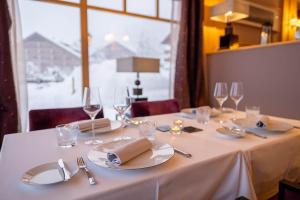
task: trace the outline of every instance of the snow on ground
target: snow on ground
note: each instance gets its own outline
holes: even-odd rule
[[[67,76],[63,82],[37,83],[28,83],[29,109],[69,107],[81,106],[82,102],[82,94],[81,87],[82,89],[81,67],[75,67],[74,71],[68,76]],[[107,60],[98,64],[90,64],[90,86],[96,86],[100,87],[102,101],[106,110],[108,115],[111,115],[112,109],[114,89],[118,87],[124,87],[128,86],[130,89],[130,93],[134,86],[134,82],[136,79],[136,73],[120,73],[116,72],[116,60]],[[144,96],[148,97],[151,100],[169,99],[169,70],[162,68],[160,73],[141,73],[140,78],[144,92]]]

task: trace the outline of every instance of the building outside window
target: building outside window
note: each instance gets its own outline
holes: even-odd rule
[[[124,57],[136,56],[156,58],[160,60],[160,73],[141,73],[140,77],[144,91],[144,96],[150,100],[169,99],[170,81],[170,50],[171,7],[171,0],[126,0],[126,8],[124,8],[123,0],[87,0],[88,41],[88,67],[82,66],[81,34],[82,28],[80,14],[81,4],[79,0],[57,1],[39,1],[23,0],[20,4],[23,31],[29,102],[29,109],[50,108],[81,106],[82,90],[85,81],[82,77],[83,70],[88,70],[89,87],[98,86],[101,90],[101,96],[105,107],[109,112],[113,102],[113,92],[115,88],[127,86],[130,88],[134,87],[135,73],[119,73],[116,69],[116,59]],[[155,6],[157,1],[160,6]]]

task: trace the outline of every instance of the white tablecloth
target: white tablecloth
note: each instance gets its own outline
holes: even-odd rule
[[[232,200],[239,196],[245,196],[251,199],[256,199],[256,194],[260,199],[264,199],[276,192],[278,180],[284,177],[288,177],[294,179],[299,177],[297,173],[300,165],[299,150],[300,130],[294,129],[285,134],[269,135],[268,140],[249,135],[242,139],[226,139],[219,136],[215,130],[219,125],[211,120],[207,126],[201,125],[193,120],[184,119],[185,124],[203,128],[203,132],[191,134],[185,133],[179,136],[172,136],[168,133],[157,132],[157,140],[166,142],[193,155],[191,159],[185,158],[177,154],[167,162],[159,166],[140,170],[129,170],[123,171],[101,168],[88,161],[86,154],[91,147],[80,143],[72,149],[60,149],[57,145],[54,129],[22,134],[13,134],[5,136],[1,152],[0,163],[0,199],[6,199],[173,199],[224,199]],[[75,162],[76,157],[82,155],[99,183],[94,186],[90,186],[84,174],[80,172],[68,182],[49,186],[35,186],[23,184],[20,180],[23,173],[34,166],[48,162],[54,162],[59,158]],[[125,128],[123,134],[120,130],[112,133],[102,134],[101,138],[107,141],[122,134],[133,137],[138,137],[138,130],[134,128]],[[149,117],[149,120],[155,121],[159,124],[171,124],[173,120],[180,118],[175,114]],[[299,121],[291,121],[295,125],[299,125]]]

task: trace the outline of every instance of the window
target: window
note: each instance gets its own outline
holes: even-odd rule
[[[80,22],[79,18],[80,14],[78,8],[71,7],[52,4],[47,4],[35,1],[20,1],[21,15],[24,43],[27,79],[29,109],[63,107],[77,106],[81,105],[82,78],[81,71],[80,34]]]
[[[170,63],[170,46],[169,42],[171,23],[171,0],[82,0],[60,0],[42,1],[22,0],[20,4],[24,41],[26,59],[29,102],[29,109],[80,106],[83,83],[87,83],[91,86],[100,86],[102,93],[102,99],[106,107],[112,107],[112,92],[115,87],[126,85],[133,88],[136,77],[136,73],[122,73],[116,72],[116,61],[117,57],[132,56],[152,57],[160,60],[160,73],[140,73],[140,79],[144,90],[143,95],[152,100],[165,99],[169,97]],[[87,66],[81,66],[82,60],[87,59],[81,49],[81,34],[83,30],[88,33],[89,62]],[[85,2],[87,3],[88,21],[88,31],[81,25],[80,12],[81,6]],[[82,79],[82,72],[88,72],[89,76]],[[159,6],[155,3],[159,2]]]

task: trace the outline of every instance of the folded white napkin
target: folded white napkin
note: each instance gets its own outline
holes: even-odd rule
[[[112,163],[116,165],[120,165],[132,159],[150,149],[151,149],[152,145],[152,143],[146,138],[142,138],[135,140],[122,146],[107,153],[107,159]]]
[[[286,122],[272,119],[266,116],[262,116],[256,123],[256,127],[259,128],[266,129],[264,130],[271,131],[280,132],[284,132],[288,131],[288,130],[293,128],[293,126]]]
[[[94,128],[96,129],[100,128],[109,127],[110,125],[110,120],[105,118],[100,118],[102,119],[95,119],[94,122]],[[85,131],[92,130],[92,120],[82,120],[77,122],[79,127],[80,131]]]
[[[265,116],[263,116],[256,122],[256,126],[259,128],[265,128],[269,127],[270,123],[270,121],[269,117]]]

